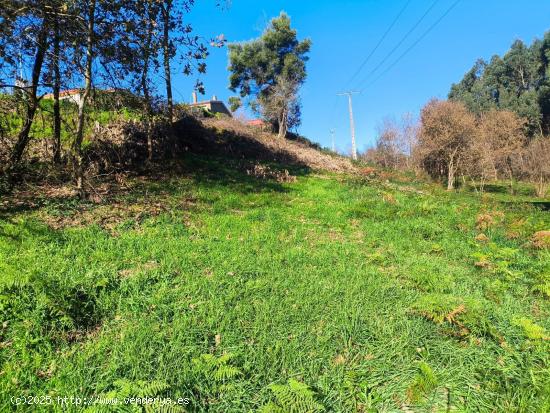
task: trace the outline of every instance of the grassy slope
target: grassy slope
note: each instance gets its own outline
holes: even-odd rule
[[[4,326],[1,331],[0,403],[9,404],[9,395],[28,394],[78,395],[110,392],[118,379],[127,379],[143,389],[142,382],[163,381],[171,387],[163,393],[192,399],[188,411],[238,412],[256,409],[275,399],[272,383],[286,384],[290,377],[309,385],[327,411],[395,411],[410,406],[413,411],[428,411],[433,405],[444,411],[450,405],[465,411],[548,411],[550,386],[548,332],[538,331],[526,319],[550,330],[550,305],[547,297],[532,290],[550,279],[550,251],[531,249],[527,240],[534,231],[550,228],[549,213],[531,209],[511,209],[467,195],[451,194],[420,184],[392,184],[327,175],[301,176],[296,183],[276,184],[240,175],[227,165],[208,163],[215,175],[205,173],[158,182],[142,182],[116,203],[147,211],[106,229],[96,225],[51,230],[41,220],[63,215],[78,221],[80,213],[71,216],[71,205],[47,204],[35,210],[5,214],[0,224],[1,313]],[[496,223],[484,231],[490,242],[476,242],[476,216],[489,211]],[[229,361],[212,362],[196,360],[203,354],[233,354]],[[147,210],[158,203],[164,212],[148,217]],[[494,212],[496,208],[506,213],[502,219]],[[518,239],[507,239],[514,231]],[[476,260],[486,268],[475,268]]]

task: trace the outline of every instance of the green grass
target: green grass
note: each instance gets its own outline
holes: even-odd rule
[[[5,213],[0,224],[0,343],[0,387],[2,411],[29,411],[29,406],[10,405],[10,395],[188,397],[187,411],[234,412],[337,412],[398,411],[545,412],[550,410],[550,304],[542,286],[550,284],[550,251],[532,249],[528,239],[537,230],[550,229],[550,214],[530,206],[505,204],[493,198],[463,193],[449,194],[436,187],[419,183],[386,183],[332,175],[303,175],[290,185],[257,180],[237,173],[231,164],[195,160],[191,167],[199,172],[155,181],[135,181],[131,192],[104,206],[42,202],[37,209]],[[54,220],[74,221],[75,225],[55,230],[45,224]],[[490,214],[494,219],[481,230],[476,228],[479,214]],[[131,211],[114,221],[104,219],[117,211]],[[485,241],[474,240],[482,232],[489,238]]]
[[[135,106],[115,108],[114,103],[110,106],[100,100],[94,106],[94,102],[87,108],[85,130],[85,135],[87,139],[92,136],[96,124],[104,126],[117,121],[124,121],[141,118],[140,111]],[[0,94],[0,102],[5,107],[4,113],[0,112],[0,126],[6,135],[15,137],[23,126],[24,120],[21,114],[25,112],[23,103],[18,103],[11,95]],[[53,139],[53,99],[41,99],[29,134],[36,140]],[[71,101],[60,100],[60,111],[62,120],[60,141],[66,146],[72,142],[76,129],[76,121],[78,113],[78,106]]]

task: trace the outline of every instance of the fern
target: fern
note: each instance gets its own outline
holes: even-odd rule
[[[422,296],[412,305],[411,310],[414,313],[422,316],[439,325],[447,325],[457,329],[459,335],[464,336],[471,333],[481,335],[487,335],[495,338],[499,338],[499,334],[487,317],[486,305],[482,301],[473,299],[464,299],[448,294],[443,294],[433,293]]]
[[[182,406],[164,403],[159,400],[153,400],[152,402],[140,404],[136,403],[129,403],[127,399],[134,398],[142,398],[161,399],[171,387],[166,383],[161,381],[153,381],[149,382],[143,381],[132,381],[125,379],[118,379],[113,384],[113,390],[101,394],[97,396],[98,400],[103,400],[107,402],[89,407],[86,411],[96,413],[104,413],[117,412],[124,413],[128,412],[165,413],[177,413],[186,412]],[[111,404],[109,402],[117,399],[117,403]]]
[[[541,283],[534,286],[533,289],[534,292],[537,292],[548,298],[550,298],[550,282],[544,282],[546,283]]]
[[[230,362],[234,355],[228,353],[219,357],[209,354],[204,354],[199,357],[192,360],[195,373],[203,376],[207,379],[213,380],[216,382],[225,382],[233,379],[240,375],[241,371],[236,367],[231,365]]]
[[[550,337],[544,328],[544,327],[538,325],[529,319],[525,318],[517,318],[513,320],[513,324],[521,328],[524,334],[528,339],[533,340],[550,340]]]
[[[290,379],[286,385],[274,384],[269,386],[275,397],[275,402],[271,401],[260,409],[260,413],[313,413],[325,411],[324,406],[315,400],[316,393],[305,384],[294,379]]]
[[[419,367],[419,371],[416,376],[413,382],[409,387],[407,392],[409,401],[412,403],[417,403],[421,398],[426,396],[436,388],[438,383],[436,376],[432,369],[428,364],[424,362],[420,362]]]
[[[30,285],[30,280],[28,276],[16,270],[16,268],[1,260],[0,261],[0,274],[2,274],[2,277],[0,277],[0,291],[4,291],[14,289],[18,289],[26,287]]]
[[[446,321],[451,321],[457,313],[464,305],[462,299],[446,294],[427,294],[418,299],[412,306],[412,311],[423,316],[437,324],[441,324]]]
[[[343,388],[345,392],[345,395],[343,399],[344,405],[351,411],[358,411],[371,412],[373,403],[377,397],[373,387],[379,383],[372,384],[368,382],[364,376],[364,375],[354,371],[349,371],[345,373],[343,384]]]

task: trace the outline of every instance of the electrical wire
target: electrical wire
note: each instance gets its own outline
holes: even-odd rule
[[[353,75],[348,81],[345,86],[347,86],[354,81],[359,74],[382,43],[395,25],[408,6],[412,0],[408,0],[399,12],[390,25],[379,40],[378,42],[368,55],[363,61],[360,65],[357,70]]]
[[[440,18],[435,21],[423,34],[402,53],[399,57],[378,76],[371,82],[365,87],[365,89],[369,87],[390,71],[399,61],[403,58],[419,43],[448,15],[458,4],[462,0],[456,0],[443,14]]]
[[[361,89],[362,85],[387,61],[396,51],[407,39],[422,22],[439,1],[440,0],[435,0],[430,6],[424,13],[420,18],[407,32],[400,40],[382,60],[377,66],[373,69],[369,73],[358,85],[357,89]]]

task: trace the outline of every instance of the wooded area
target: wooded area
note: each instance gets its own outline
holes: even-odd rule
[[[550,140],[549,134],[550,82],[550,32],[527,48],[521,41],[516,41],[502,59],[495,55],[489,63],[479,60],[460,83],[453,85],[447,101],[433,100],[425,104],[416,123],[409,114],[400,122],[386,118],[379,131],[376,146],[362,155],[365,159],[390,168],[423,170],[434,178],[445,181],[449,190],[466,181],[477,191],[483,192],[486,183],[506,179],[513,194],[515,180],[529,181],[535,186],[537,196],[544,198],[550,186]]]
[[[185,17],[193,5],[194,0],[128,1],[85,0],[81,1],[31,1],[3,0],[0,9],[0,22],[2,30],[0,41],[0,89],[12,91],[12,97],[5,96],[0,131],[4,143],[10,139],[9,117],[13,110],[21,110],[22,122],[13,145],[8,144],[9,150],[3,172],[14,178],[29,142],[35,116],[46,93],[51,91],[53,98],[53,161],[57,163],[66,162],[71,166],[77,189],[84,197],[82,149],[89,109],[98,89],[120,91],[136,95],[140,103],[133,108],[138,110],[147,136],[149,161],[153,156],[153,129],[160,123],[170,124],[175,119],[171,77],[174,70],[186,75],[205,72],[209,46],[218,47],[226,43],[221,36],[208,41],[195,33]],[[77,86],[78,94],[76,121],[63,118],[59,92]],[[68,153],[64,153],[61,142],[62,129],[69,129]],[[22,77],[23,67],[32,67],[32,75],[29,80]],[[160,91],[154,77],[163,79],[164,90]],[[196,89],[202,91],[204,86],[197,80]]]

